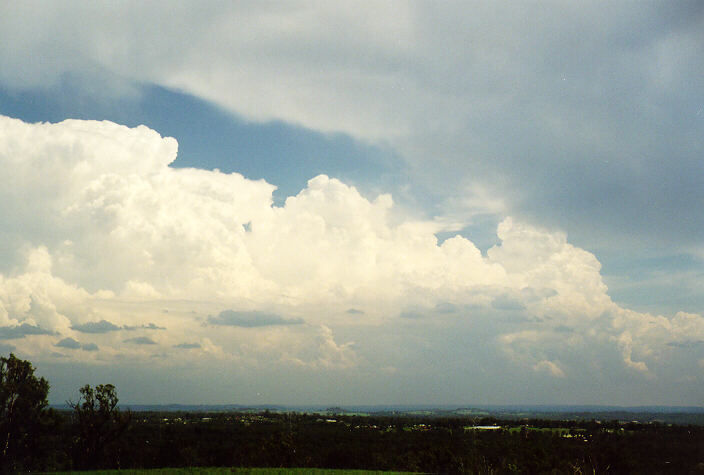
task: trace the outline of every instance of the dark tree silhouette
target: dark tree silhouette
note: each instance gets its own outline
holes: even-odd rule
[[[13,353],[7,357],[0,357],[0,466],[3,471],[18,471],[31,469],[32,458],[38,457],[35,449],[42,439],[46,431],[46,426],[49,384],[44,378],[37,378],[34,374],[34,368],[30,362],[16,358]]]
[[[121,412],[118,407],[118,399],[115,387],[111,384],[101,384],[93,388],[88,384],[79,389],[80,395],[78,402],[67,402],[73,410],[77,433],[74,448],[79,468],[90,467],[99,467],[106,464],[119,463],[119,452],[113,454],[117,460],[107,460],[107,452],[113,443],[118,441],[127,428],[131,418],[130,412]]]

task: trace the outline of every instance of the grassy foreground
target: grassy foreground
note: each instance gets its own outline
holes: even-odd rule
[[[398,474],[406,474],[412,472],[393,472],[358,470],[330,469],[302,468],[231,468],[205,467],[203,468],[174,468],[133,470],[101,470],[74,472],[73,471],[63,472],[52,472],[52,475],[60,475],[76,473],[94,475],[112,475],[125,474],[148,475],[173,474],[180,475],[193,474],[202,475],[239,474],[262,475],[287,475],[291,474],[298,475],[308,474],[317,475],[354,475],[377,474],[391,475]]]

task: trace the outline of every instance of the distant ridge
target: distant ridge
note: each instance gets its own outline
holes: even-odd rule
[[[704,406],[675,406],[655,405],[633,406],[599,405],[532,405],[528,404],[494,405],[334,405],[284,405],[266,404],[254,405],[232,404],[122,404],[121,408],[136,411],[161,411],[165,412],[180,411],[214,412],[233,411],[286,411],[301,412],[374,413],[395,412],[408,413],[418,411],[441,412],[467,412],[486,411],[490,413],[501,413],[505,412],[516,413],[526,412],[535,413],[596,413],[607,412],[658,413],[683,413],[704,414]],[[51,404],[54,409],[71,409],[67,404]]]

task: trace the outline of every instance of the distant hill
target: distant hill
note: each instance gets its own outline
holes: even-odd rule
[[[202,413],[225,412],[294,412],[305,413],[367,415],[402,415],[424,417],[461,417],[509,419],[593,420],[609,420],[690,424],[704,425],[704,406],[624,406],[590,405],[486,405],[464,406],[402,405],[357,405],[341,406],[315,405],[251,405],[229,404],[214,405],[202,404],[151,404],[147,405],[125,404],[120,408],[138,412],[197,412]],[[51,405],[57,410],[71,410],[68,405]]]

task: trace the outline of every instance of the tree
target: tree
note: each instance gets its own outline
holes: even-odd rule
[[[34,374],[34,368],[31,363],[17,358],[12,353],[7,357],[0,357],[0,466],[3,471],[18,471],[32,468],[28,464],[37,459],[37,454],[35,449],[41,441],[46,432],[46,426],[49,384],[44,378],[37,378]]]
[[[121,412],[118,407],[118,399],[115,387],[111,384],[101,384],[93,388],[88,384],[79,389],[80,395],[78,402],[68,402],[74,412],[74,420],[77,428],[76,447],[80,468],[96,468],[106,463],[105,456],[106,449],[120,438],[129,424],[131,417],[129,412]],[[119,459],[115,462],[119,465]]]

